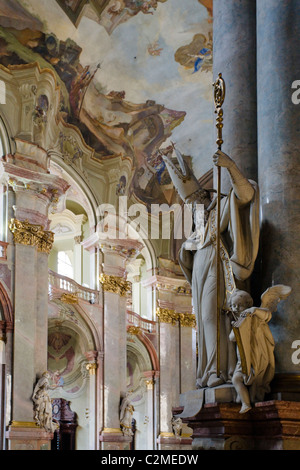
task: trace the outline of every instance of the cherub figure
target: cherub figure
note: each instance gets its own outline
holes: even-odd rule
[[[240,413],[245,413],[251,409],[251,403],[264,400],[265,394],[270,391],[270,384],[275,374],[274,340],[268,324],[272,317],[272,313],[276,311],[279,302],[287,298],[291,291],[290,286],[280,285],[275,285],[266,290],[261,297],[261,303],[260,307],[253,307],[253,301],[251,296],[247,292],[236,289],[230,299],[231,311],[235,319],[232,323],[232,330],[229,336],[230,340],[237,342],[237,364],[233,375],[232,382],[238,394],[238,397],[242,404]]]

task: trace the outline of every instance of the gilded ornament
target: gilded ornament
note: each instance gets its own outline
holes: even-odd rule
[[[95,363],[87,363],[86,365],[86,369],[87,369],[90,375],[94,375],[96,374],[97,364]]]
[[[196,319],[194,314],[184,313],[179,313],[179,320],[182,327],[190,327],[195,328],[196,326]]]
[[[31,246],[36,246],[38,249],[38,251],[49,254],[52,248],[52,245],[54,241],[54,233],[50,231],[45,231],[42,225],[37,225],[31,224],[27,221],[29,220],[21,221],[12,218],[9,227],[14,236],[14,242],[24,245]]]
[[[172,324],[175,325],[178,320],[178,313],[175,312],[175,310],[166,308],[158,308],[156,312],[159,322],[164,323]]]
[[[63,293],[60,299],[63,302],[67,304],[77,304],[78,302],[78,298],[76,294],[68,293]]]
[[[127,329],[127,333],[134,335],[138,335],[140,332],[140,327],[132,326],[131,326]]]
[[[121,277],[111,275],[101,274],[100,278],[100,282],[104,290],[104,291],[118,294],[121,296],[125,296],[130,292],[131,288],[131,283],[128,281]]]

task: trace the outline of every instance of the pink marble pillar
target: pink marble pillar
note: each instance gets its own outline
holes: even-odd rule
[[[49,225],[48,214],[50,207],[54,208],[69,186],[64,180],[49,174],[47,152],[33,144],[16,138],[16,153],[5,157],[2,163],[2,179],[10,188],[10,203],[14,213],[9,225],[10,232],[9,241],[14,248],[12,257],[14,262],[13,277],[14,292],[13,296],[14,320],[13,364],[12,371],[13,376],[11,425],[7,433],[10,449],[37,449],[49,447],[49,439],[51,435],[35,425],[33,418],[33,403],[31,399],[34,386],[43,373],[47,370],[48,291],[48,255],[52,247],[53,235],[48,229]]]

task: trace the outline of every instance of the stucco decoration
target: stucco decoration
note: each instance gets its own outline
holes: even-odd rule
[[[93,160],[100,162],[115,158],[130,159],[133,166],[133,177],[127,178],[127,195],[134,195],[144,203],[161,202],[172,203],[176,198],[162,160],[158,156],[157,152],[163,143],[174,139],[191,159],[197,156],[195,170],[198,175],[210,170],[210,163],[198,156],[200,142],[204,156],[210,152],[212,142],[211,43],[212,28],[211,21],[212,2],[182,1],[131,0],[51,2],[30,0],[21,8],[17,0],[9,0],[10,10],[15,4],[16,18],[5,7],[0,18],[0,63],[6,67],[21,67],[34,62],[54,73],[60,89],[60,99],[58,117],[67,124],[77,127],[87,145],[94,149]],[[69,133],[64,133],[59,142],[63,147],[63,156],[68,163],[82,170],[82,146],[71,140]]]

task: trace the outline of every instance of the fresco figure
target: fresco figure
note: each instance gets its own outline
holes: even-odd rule
[[[217,237],[216,204],[211,200],[209,191],[201,188],[198,181],[184,160],[180,152],[173,147],[164,150],[164,159],[174,185],[183,201],[195,208],[197,204],[204,204],[204,233],[200,233],[195,224],[193,234],[182,244],[179,254],[179,262],[185,276],[191,285],[193,302],[197,322],[198,342],[198,359],[196,388],[212,387],[231,382],[236,362],[236,353],[233,344],[229,339],[229,335],[231,328],[229,315],[221,313],[220,324],[220,373],[217,375],[217,320],[216,241]],[[242,283],[248,279],[252,272],[258,249],[259,235],[259,201],[258,188],[256,183],[245,178],[232,159],[219,149],[213,156],[213,163],[226,169],[229,175],[232,187],[228,195],[221,199],[221,218],[220,223],[221,241],[220,258],[221,269],[220,296],[224,312],[229,306],[229,295],[236,287],[236,283]],[[180,168],[171,160],[174,151]]]

